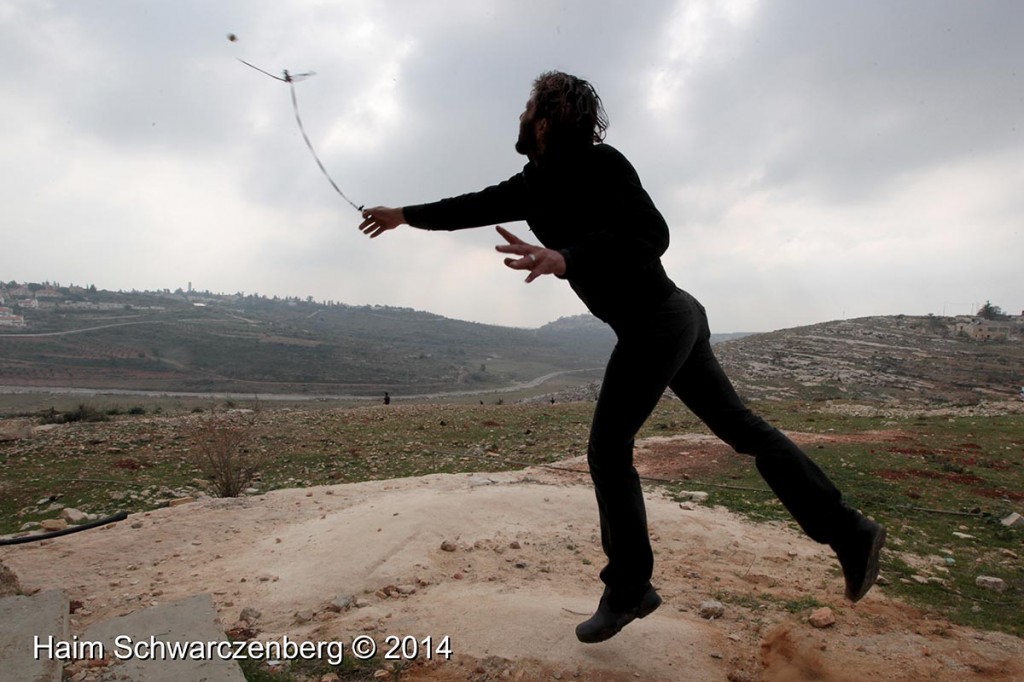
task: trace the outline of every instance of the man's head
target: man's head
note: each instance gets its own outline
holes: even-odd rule
[[[516,146],[517,151],[534,159],[554,151],[560,151],[589,145],[602,141],[609,123],[600,98],[591,84],[584,80],[562,72],[552,71],[541,74],[534,82],[530,98],[520,120],[520,131]]]

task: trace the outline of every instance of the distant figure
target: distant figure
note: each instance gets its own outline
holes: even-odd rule
[[[554,405],[556,401],[554,397],[551,397],[550,400],[550,404]]]
[[[886,529],[843,503],[841,493],[814,462],[786,436],[753,413],[742,402],[713,354],[705,308],[669,278],[660,261],[669,244],[669,228],[624,154],[602,142],[608,122],[600,99],[590,83],[565,73],[549,72],[537,78],[521,118],[516,150],[529,159],[520,173],[481,191],[426,204],[365,209],[360,229],[371,238],[405,224],[428,230],[455,230],[524,219],[543,246],[527,243],[499,226],[497,230],[506,243],[498,246],[507,267],[528,272],[527,283],[549,273],[567,281],[595,316],[610,324],[618,339],[608,363],[592,421],[587,457],[597,498],[602,544],[608,563],[599,573],[605,587],[595,614],[575,628],[579,641],[591,643],[609,639],[634,619],[649,615],[663,602],[651,583],[654,561],[640,479],[633,463],[634,438],[668,386],[717,436],[741,453],[753,455],[757,469],[802,528],[813,540],[830,545],[837,555],[845,578],[847,599],[858,601],[876,581]],[[439,270],[458,273],[459,263],[440,261]]]
[[[390,405],[391,399],[389,393],[390,392],[385,392],[384,397],[384,405]]]

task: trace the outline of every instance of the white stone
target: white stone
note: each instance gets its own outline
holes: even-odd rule
[[[708,600],[700,603],[699,612],[701,617],[707,619],[713,619],[722,617],[724,614],[724,606],[720,601],[714,600]]]
[[[1006,587],[1005,581],[997,577],[985,576],[978,576],[975,581],[977,586],[982,588],[1000,592],[1004,591]]]
[[[88,515],[74,508],[63,508],[59,517],[71,524],[77,524],[87,520]]]
[[[1018,513],[1014,512],[1001,520],[1002,525],[1009,527],[1024,527],[1024,516]]]

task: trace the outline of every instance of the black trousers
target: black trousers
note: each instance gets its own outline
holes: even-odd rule
[[[668,387],[718,436],[738,452],[754,456],[759,472],[802,528],[814,540],[828,544],[853,522],[857,514],[844,505],[839,491],[814,462],[787,437],[748,409],[742,402],[712,352],[707,317],[703,306],[687,292],[678,290],[657,307],[610,322],[619,339],[609,360],[595,411],[588,446],[588,460],[599,509],[602,544],[609,563],[600,573],[609,597],[628,605],[649,586],[654,565],[640,480],[633,464],[634,437]]]

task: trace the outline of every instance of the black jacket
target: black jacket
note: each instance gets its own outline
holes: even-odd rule
[[[546,247],[561,251],[567,263],[565,278],[594,315],[606,321],[618,320],[662,302],[676,288],[659,262],[669,243],[668,226],[645,190],[631,164],[620,152],[606,144],[595,144],[552,158],[545,157],[538,163],[528,162],[522,171],[503,182],[477,192],[425,204],[404,207],[405,220],[412,226],[432,230],[454,230],[521,220],[525,220],[539,241]]]

